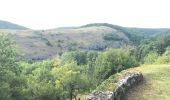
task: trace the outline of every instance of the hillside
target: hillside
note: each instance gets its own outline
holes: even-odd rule
[[[110,24],[106,23],[98,23],[90,24],[79,27],[69,27],[57,28],[49,30],[24,30],[27,29],[27,28],[13,24],[8,22],[0,21],[0,27],[6,29],[0,29],[1,34],[2,33],[12,33],[16,39],[17,44],[22,52],[21,55],[28,59],[38,60],[45,59],[60,55],[65,52],[68,51],[82,50],[85,51],[101,51],[106,49],[107,48],[132,48],[137,45],[139,45],[140,41],[144,40],[157,35],[158,34],[168,31],[170,29],[152,29],[132,28],[128,28]]]
[[[124,47],[133,46],[133,43],[125,33],[119,30],[105,26],[90,26],[88,27],[66,28],[59,28],[48,30],[14,30],[16,31],[8,30],[0,30],[2,32],[10,32],[14,34],[16,39],[17,43],[23,52],[23,56],[29,59],[44,59],[58,55],[61,55],[63,52],[68,51],[81,50],[90,51],[88,50],[95,51],[99,51],[103,50],[107,48],[117,48]]]
[[[22,30],[29,29],[23,26],[18,25],[10,22],[0,20],[0,29],[9,29]]]

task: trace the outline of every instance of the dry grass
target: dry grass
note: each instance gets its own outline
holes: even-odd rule
[[[104,26],[90,26],[92,27],[76,28],[61,28],[50,30],[16,30],[4,29],[0,29],[0,33],[11,33],[15,35],[16,41],[22,52],[23,56],[24,56],[27,58],[48,58],[56,56],[56,55],[64,52],[70,50],[75,50],[75,49],[79,50],[83,49],[85,50],[89,49],[89,47],[97,45],[103,45],[107,44],[109,46],[118,47],[121,45],[116,41],[112,41],[111,43],[107,41],[104,41],[103,36],[105,34],[109,33],[113,33],[113,32],[120,35],[124,40],[128,40],[128,38],[122,31],[122,33],[118,31],[115,29]],[[52,45],[47,45],[50,44]]]

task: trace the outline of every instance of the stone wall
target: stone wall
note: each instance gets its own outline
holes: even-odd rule
[[[143,80],[143,76],[142,73],[138,72],[134,72],[136,73],[131,73],[127,75],[123,78],[120,80],[119,80],[117,84],[118,84],[114,91],[98,91],[91,94],[86,97],[86,100],[124,100],[125,93],[131,88],[136,85]]]

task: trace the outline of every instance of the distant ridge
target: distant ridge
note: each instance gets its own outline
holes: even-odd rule
[[[7,21],[4,21],[0,20],[0,29],[11,29],[24,30],[29,29],[23,26],[18,25]]]

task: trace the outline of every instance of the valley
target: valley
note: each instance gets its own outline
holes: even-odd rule
[[[170,97],[169,83],[170,55],[170,28],[135,28],[125,27],[104,23],[94,23],[76,27],[63,27],[45,30],[35,30],[27,28],[23,26],[4,21],[0,21],[0,77],[1,80],[0,85],[0,100],[88,100],[87,96],[92,93],[104,93],[108,91],[113,92],[116,88],[118,81],[127,74],[142,73],[143,77],[143,81],[128,91],[125,95],[127,100],[168,100]],[[119,88],[117,90],[124,91],[123,89]]]

